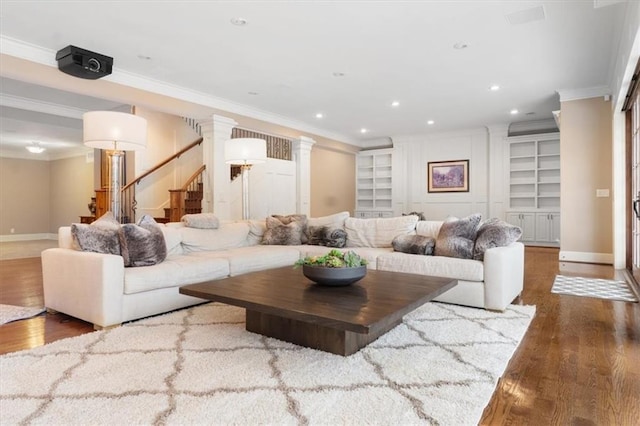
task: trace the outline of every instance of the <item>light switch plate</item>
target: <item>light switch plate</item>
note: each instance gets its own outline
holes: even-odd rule
[[[596,192],[596,197],[609,197],[609,189],[597,189]]]

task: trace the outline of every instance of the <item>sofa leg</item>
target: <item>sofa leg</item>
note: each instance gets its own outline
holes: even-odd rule
[[[108,326],[102,326],[95,324],[94,325],[94,330],[100,331],[101,330],[108,330],[119,327],[121,326],[120,322],[119,324],[115,324]]]

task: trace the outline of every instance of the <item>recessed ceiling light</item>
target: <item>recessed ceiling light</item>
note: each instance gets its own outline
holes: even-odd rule
[[[34,142],[30,145],[25,147],[28,151],[35,154],[39,154],[45,151],[45,148],[41,147],[39,143],[38,142]]]
[[[491,86],[490,85],[490,90],[493,91],[498,91],[500,90],[500,86],[496,84],[495,84]]]
[[[433,125],[435,123],[434,120],[428,120],[427,123],[429,125]]]
[[[400,101],[393,101],[391,104],[392,107],[398,107],[400,103],[398,102]]]
[[[345,73],[343,72],[334,72],[331,74],[335,77],[344,77],[345,75]]]
[[[512,109],[510,112],[510,114],[514,115],[518,114],[519,111],[516,109]]]
[[[363,134],[368,132],[369,131],[365,128],[361,128],[360,131],[360,133],[364,133]]]
[[[254,91],[248,91],[250,92],[246,92],[250,95],[254,96],[259,95],[259,93]]]
[[[319,119],[323,118],[323,114],[322,113],[318,113],[314,115],[316,116],[315,117]]]
[[[238,17],[232,18],[230,22],[234,25],[239,26],[245,26],[249,23],[248,22],[245,18]]]
[[[466,43],[462,42],[457,42],[459,43],[455,43],[453,46],[454,49],[461,50],[468,48],[470,46]]]

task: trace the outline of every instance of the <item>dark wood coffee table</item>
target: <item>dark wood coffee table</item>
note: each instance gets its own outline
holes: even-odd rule
[[[403,273],[369,270],[364,278],[356,283],[343,287],[320,286],[303,277],[302,270],[285,267],[180,287],[179,293],[246,308],[246,330],[293,343],[345,356],[356,352],[400,323],[405,315],[456,285],[458,280]]]

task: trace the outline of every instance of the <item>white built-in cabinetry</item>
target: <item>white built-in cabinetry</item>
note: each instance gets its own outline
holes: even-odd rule
[[[560,138],[558,133],[522,136],[508,138],[507,161],[507,180],[508,184],[506,221],[522,228],[523,232],[521,239],[524,243],[559,246],[560,230]]]
[[[392,162],[393,158],[392,149],[378,149],[374,150],[363,151],[357,154],[356,161],[356,206],[355,217],[365,218],[378,217],[393,217],[392,182]]]

